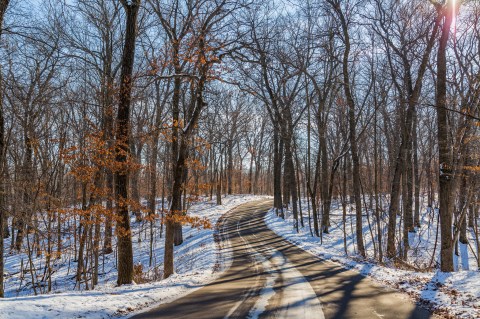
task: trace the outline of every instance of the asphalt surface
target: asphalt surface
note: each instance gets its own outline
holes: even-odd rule
[[[242,205],[225,215],[219,228],[222,240],[230,244],[233,251],[233,261],[231,267],[216,281],[181,298],[132,317],[136,319],[152,318],[193,319],[239,318],[328,318],[358,318],[362,319],[379,318],[420,318],[436,318],[428,311],[414,304],[405,295],[382,286],[356,272],[348,270],[334,263],[322,260],[290,243],[277,235],[264,224],[265,213],[272,205],[272,201],[257,201]]]

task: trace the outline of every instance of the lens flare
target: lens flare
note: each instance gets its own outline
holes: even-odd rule
[[[455,31],[456,29],[456,7],[457,9],[456,1],[458,0],[452,0],[452,24]]]
[[[456,5],[457,0],[451,0],[452,10],[452,23],[453,37],[454,44],[456,45],[456,34],[457,12],[457,3]]]

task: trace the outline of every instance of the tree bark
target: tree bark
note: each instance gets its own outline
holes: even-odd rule
[[[4,297],[3,279],[4,275],[4,261],[3,257],[4,253],[4,238],[6,234],[4,226],[7,222],[5,204],[5,176],[4,171],[6,164],[6,158],[5,131],[4,122],[3,99],[3,87],[2,70],[0,67],[0,298]],[[2,36],[4,16],[10,0],[0,0],[0,41]]]
[[[326,125],[321,125],[319,129],[319,154],[321,157],[321,179],[320,188],[321,188],[323,208],[322,213],[322,223],[321,221],[322,228],[322,232],[327,234],[329,233],[330,219],[330,211],[331,199],[329,193],[329,188],[328,163],[327,145],[326,132]]]
[[[274,206],[276,210],[277,215],[278,215],[282,218],[284,218],[282,198],[281,185],[281,174],[282,158],[280,145],[279,131],[276,125],[275,127],[273,136],[274,150],[273,170],[274,176]]]
[[[420,227],[420,175],[419,171],[418,148],[418,139],[417,128],[418,116],[415,110],[413,125],[413,163],[414,185],[414,227]]]
[[[294,227],[298,233],[299,228],[298,219],[298,208],[297,204],[298,200],[297,185],[295,170],[293,159],[293,153],[291,141],[292,137],[290,136],[285,139],[285,166],[289,168],[286,170],[286,174],[284,177],[287,182],[292,201],[292,210],[295,222],[294,223]]]
[[[439,158],[439,207],[441,236],[440,267],[442,272],[451,272],[454,270],[453,261],[452,219],[453,197],[453,176],[452,157],[449,139],[449,133],[447,105],[447,58],[446,54],[451,26],[452,24],[454,12],[454,1],[448,1],[443,9],[444,11],[444,19],[441,31],[437,56],[437,72],[436,95],[437,125],[437,135]]]
[[[116,228],[118,247],[118,274],[117,285],[131,284],[133,279],[133,254],[132,243],[128,205],[128,178],[129,172],[128,165],[130,130],[130,116],[133,68],[135,54],[136,28],[137,18],[140,4],[140,0],[127,2],[126,0],[121,0],[126,13],[126,31],[121,70],[121,79],[118,111],[117,116],[116,139],[116,163],[122,167],[116,169],[115,176],[115,195],[117,215],[117,221]]]
[[[21,249],[23,241],[25,235],[28,235],[28,227],[31,227],[31,224],[27,224],[30,220],[32,212],[31,211],[31,193],[32,189],[31,184],[32,169],[33,153],[32,142],[29,130],[29,128],[24,128],[25,150],[25,157],[23,165],[23,176],[24,186],[22,200],[22,210],[21,215],[18,219],[17,230],[17,236],[15,242],[15,248],[18,252]],[[26,117],[28,123],[28,114]]]
[[[104,136],[106,143],[107,149],[112,150],[114,146],[114,109],[113,105],[114,76],[112,69],[113,65],[113,48],[109,37],[105,41],[106,46],[105,51],[105,58],[103,75],[104,79],[102,84],[104,109]],[[105,233],[103,247],[103,253],[108,254],[113,253],[112,245],[113,229],[112,225],[113,221],[113,212],[114,182],[114,175],[112,167],[105,166],[106,198],[106,204]]]
[[[130,184],[131,196],[133,207],[132,212],[135,214],[137,223],[141,222],[142,216],[140,206],[140,191],[139,186],[140,172],[140,168],[135,168],[133,172],[131,172],[130,177]],[[139,141],[137,146],[131,137],[131,151],[132,157],[136,163],[136,164],[141,165],[142,160],[141,156],[143,148],[143,142]]]
[[[232,181],[233,175],[233,137],[230,137],[227,143],[227,192],[230,196],[232,193],[232,185],[233,179]]]

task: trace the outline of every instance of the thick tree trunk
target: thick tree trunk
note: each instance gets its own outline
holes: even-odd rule
[[[321,224],[323,233],[329,233],[330,219],[330,211],[331,199],[329,195],[329,187],[328,164],[327,144],[326,135],[326,128],[324,124],[320,129],[319,136],[319,145],[321,160],[321,180],[320,187],[323,206],[322,215],[322,220]]]
[[[4,208],[5,206],[5,189],[3,169],[4,165],[4,159],[3,161],[4,153],[4,131],[3,114],[2,105],[0,105],[0,168],[0,229],[0,298],[4,297],[4,287],[3,283],[4,271],[4,245],[5,229],[4,225],[6,224],[6,212]]]
[[[439,206],[441,237],[441,246],[440,257],[441,271],[446,272],[450,272],[454,270],[453,261],[452,218],[453,200],[453,167],[451,150],[449,138],[449,133],[447,103],[447,58],[446,54],[448,43],[450,30],[453,18],[455,2],[450,0],[445,5],[445,13],[438,50],[437,59],[436,107],[437,113],[437,135],[440,171],[439,178]]]
[[[172,133],[172,162],[172,174],[174,179],[171,193],[172,199],[172,208],[174,204],[173,197],[178,195],[173,193],[177,191],[181,192],[175,200],[176,201],[178,200],[178,207],[176,202],[175,207],[173,214],[180,214],[182,207],[181,193],[183,192],[183,188],[181,186],[182,180],[175,181],[175,173],[179,164],[180,158],[179,152],[182,151],[179,146],[183,141],[180,140],[184,137],[179,136],[180,120],[180,109],[181,87],[181,77],[177,76],[174,80],[174,84],[172,102],[172,116],[173,120]],[[173,241],[174,245],[179,245],[183,242],[182,227],[180,223],[173,221],[173,228],[172,232],[174,236]],[[180,58],[179,47],[179,43],[173,43],[174,57],[174,66],[175,72],[178,76],[182,71],[179,60]],[[168,231],[170,224],[166,222],[167,233],[166,231],[166,236],[172,233]],[[183,167],[182,170],[181,178],[183,178]],[[177,182],[177,188],[175,188],[175,182]]]
[[[0,298],[4,297],[3,279],[4,273],[4,256],[3,258],[4,252],[4,226],[6,218],[5,217],[5,211],[3,208],[5,203],[4,198],[4,192],[3,177],[1,182],[0,180],[0,237]],[[3,150],[3,145],[0,145],[0,146]],[[3,124],[1,123],[0,123],[1,126]],[[2,143],[0,142],[0,144],[4,144]]]
[[[476,204],[475,196],[472,196],[472,200],[470,206],[469,205],[468,222],[468,227],[472,229],[475,227],[475,220]]]
[[[117,285],[132,284],[133,274],[133,254],[132,243],[128,205],[128,177],[129,173],[128,164],[130,129],[130,118],[131,96],[133,81],[132,77],[135,52],[136,32],[136,22],[140,4],[140,0],[127,2],[122,1],[126,14],[126,30],[124,47],[122,59],[121,76],[121,80],[117,118],[116,137],[116,162],[123,166],[115,171],[115,195],[117,215],[117,222],[116,227],[118,250],[118,272]]]
[[[173,247],[175,239],[175,234],[176,220],[182,213],[182,204],[181,200],[183,191],[183,171],[185,167],[186,157],[186,148],[187,146],[184,137],[182,136],[181,144],[179,151],[178,156],[173,174],[172,201],[170,210],[167,216],[166,225],[166,233],[164,257],[164,278],[167,278],[174,273],[173,256]]]
[[[7,224],[5,205],[5,193],[6,189],[5,184],[5,174],[4,170],[6,166],[6,160],[5,153],[6,155],[5,134],[3,104],[3,84],[2,70],[0,67],[0,298],[4,297],[3,279],[4,275],[4,261],[3,257],[4,253],[4,238],[6,234],[4,225]],[[2,33],[4,16],[10,0],[0,0],[0,42]]]

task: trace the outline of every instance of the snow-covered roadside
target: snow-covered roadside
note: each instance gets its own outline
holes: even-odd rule
[[[289,241],[314,255],[326,260],[333,261],[355,270],[387,286],[398,289],[407,293],[414,299],[435,310],[435,312],[447,318],[480,318],[480,271],[460,271],[453,273],[429,272],[417,272],[391,268],[367,262],[359,262],[345,255],[343,243],[343,233],[339,231],[334,231],[324,236],[322,245],[319,238],[311,236],[307,224],[297,234],[293,227],[293,218],[290,213],[285,220],[276,216],[274,210],[270,210],[266,216],[265,221],[269,228]]]
[[[219,246],[214,239],[215,229],[196,229],[187,225],[183,228],[185,240],[183,244],[175,248],[175,268],[176,274],[165,280],[148,283],[115,287],[116,272],[113,268],[114,260],[107,260],[107,269],[112,269],[100,278],[100,284],[93,291],[68,291],[66,287],[73,288],[73,281],[68,282],[67,265],[58,269],[56,275],[65,282],[60,283],[54,293],[36,296],[24,296],[7,298],[0,300],[0,318],[4,319],[27,318],[100,318],[123,317],[161,303],[172,301],[196,290],[218,277],[228,266],[231,261],[231,254],[219,254]],[[223,197],[223,205],[218,206],[213,202],[202,202],[190,207],[189,215],[208,218],[212,225],[216,224],[219,218],[228,211],[248,201],[261,199],[263,197],[244,195]],[[144,269],[148,269],[148,241],[134,237],[134,258],[135,264],[142,264]],[[163,262],[163,240],[158,240],[155,244],[155,263],[160,268]],[[7,272],[9,267],[13,268],[20,261],[20,256],[7,256]]]

